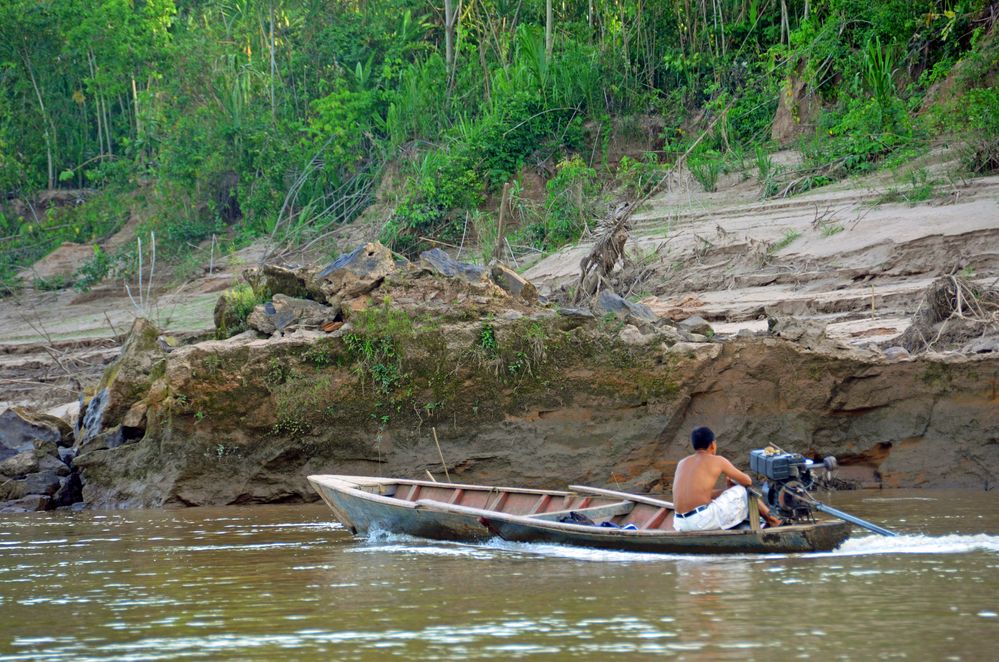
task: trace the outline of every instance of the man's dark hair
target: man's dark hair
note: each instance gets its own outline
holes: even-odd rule
[[[705,450],[709,448],[711,444],[715,439],[715,435],[710,428],[701,426],[694,429],[691,434],[691,442],[694,450]]]

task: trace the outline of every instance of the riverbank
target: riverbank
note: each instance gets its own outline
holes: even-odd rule
[[[759,202],[752,183],[733,178],[711,194],[675,186],[636,211],[623,259],[609,275],[613,290],[625,295],[570,305],[571,287],[589,243],[561,251],[517,274],[456,263],[441,251],[407,264],[373,243],[353,263],[299,268],[260,264],[260,246],[220,263],[177,291],[158,290],[144,312],[156,321],[139,325],[119,358],[137,309],[113,283],[83,295],[68,291],[27,293],[0,309],[2,400],[62,416],[76,427],[66,468],[81,479],[84,503],[101,508],[315,500],[303,477],[309,473],[353,473],[418,477],[443,471],[431,432],[436,428],[451,476],[464,481],[560,487],[575,481],[641,490],[668,490],[674,464],[686,452],[689,428],[704,423],[718,430],[733,461],[771,442],[819,457],[839,456],[841,487],[904,486],[992,488],[999,473],[999,337],[993,320],[969,307],[988,304],[999,273],[999,178],[989,177],[936,185],[934,196],[917,203],[893,201],[890,194],[902,173],[882,173],[787,200]],[[248,280],[277,297],[250,317],[248,331],[220,341],[212,312],[223,288]],[[943,149],[910,166],[938,181],[953,168],[954,153]],[[34,474],[8,475],[8,501],[28,492],[10,491]],[[361,240],[375,229],[361,224],[343,231]],[[84,424],[77,415],[80,400],[93,416]]]

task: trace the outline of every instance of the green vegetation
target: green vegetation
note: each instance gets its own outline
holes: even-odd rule
[[[706,128],[710,130],[688,157],[692,171],[707,191],[716,188],[720,173],[743,169],[751,153],[767,195],[791,195],[853,173],[895,164],[921,149],[935,131],[969,132],[968,169],[981,173],[997,168],[997,94],[984,83],[995,68],[994,39],[986,33],[988,0],[788,0],[780,3],[751,0],[555,3],[549,15],[542,0],[430,4],[424,0],[315,1],[259,0],[61,0],[8,0],[0,10],[0,200],[16,200],[0,210],[0,284],[13,289],[16,272],[64,241],[94,245],[135,219],[139,236],[156,231],[160,260],[176,265],[197,251],[228,252],[260,236],[272,236],[290,245],[326,241],[332,227],[351,221],[373,202],[379,185],[386,195],[381,239],[407,255],[428,247],[427,238],[458,244],[476,231],[498,234],[498,206],[508,185],[506,236],[547,252],[576,239],[607,212],[609,196],[642,196]],[[781,170],[766,158],[771,120],[791,78],[804,80],[823,106],[816,134],[802,143],[804,168]],[[928,90],[961,64],[967,98],[951,121],[927,122],[918,112]],[[127,278],[137,262],[134,247],[125,245],[116,254],[97,253],[78,273],[76,285],[84,289],[108,274]],[[38,195],[46,189],[87,190],[59,203]],[[525,185],[531,173],[541,173],[544,188]],[[655,117],[655,131],[639,128]]]
[[[269,293],[257,289],[246,283],[240,283],[224,291],[223,295],[225,306],[223,313],[218,321],[218,325],[215,336],[219,339],[224,339],[247,330],[246,320],[257,305],[269,300]]]

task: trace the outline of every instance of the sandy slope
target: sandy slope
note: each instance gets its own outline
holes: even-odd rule
[[[891,189],[908,196],[912,186],[904,175],[888,173],[842,182],[788,199],[760,201],[758,183],[730,176],[716,193],[702,193],[698,184],[690,182],[653,198],[634,215],[634,229],[627,250],[631,265],[646,277],[629,292],[661,314],[679,319],[695,313],[714,323],[718,332],[765,328],[766,313],[773,311],[820,319],[830,324],[828,335],[863,342],[888,339],[904,330],[927,285],[938,275],[961,272],[989,285],[999,276],[999,176],[957,181],[945,175],[957,164],[948,161],[949,151],[937,151],[926,158],[926,173],[938,182],[930,199],[915,204],[883,201]],[[574,282],[580,259],[590,250],[590,242],[557,253],[532,266],[524,275],[548,292]]]

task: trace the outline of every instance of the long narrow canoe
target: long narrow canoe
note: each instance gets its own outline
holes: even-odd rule
[[[364,535],[372,531],[384,531],[434,539],[472,542],[485,540],[495,536],[479,520],[482,515],[493,513],[528,516],[577,510],[619,502],[616,498],[570,492],[484,486],[414,480],[338,475],[314,475],[307,478],[339,521],[355,535]],[[471,513],[421,508],[416,503],[421,500],[440,505],[471,509]]]
[[[615,550],[682,554],[773,553],[831,551],[849,537],[850,524],[838,520],[765,529],[755,529],[677,533],[673,528],[673,504],[652,497],[573,485],[570,492],[494,487],[353,476],[309,476],[310,481],[341,522],[356,535],[381,530],[428,538],[474,542],[497,536],[510,541],[570,545]],[[571,512],[588,517],[596,526],[562,521]]]

